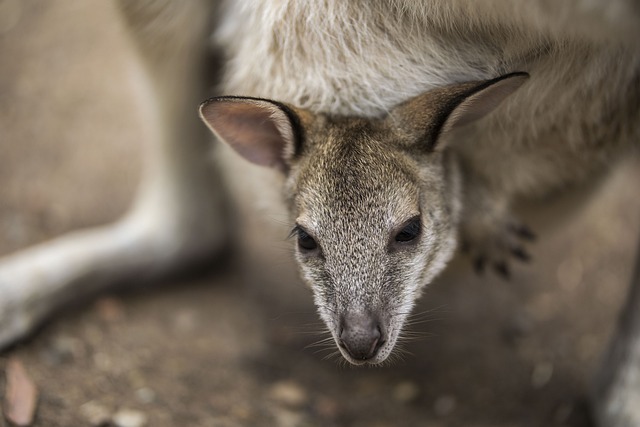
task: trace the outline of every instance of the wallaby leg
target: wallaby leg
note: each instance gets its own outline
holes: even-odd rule
[[[123,21],[138,49],[140,61],[133,66],[147,110],[143,112],[156,131],[146,147],[144,175],[136,201],[127,215],[115,224],[68,235],[38,246],[24,250],[0,260],[0,349],[28,333],[53,311],[65,303],[82,295],[89,295],[123,280],[139,280],[165,273],[190,262],[214,256],[225,240],[222,216],[221,189],[212,164],[209,152],[210,142],[198,118],[197,107],[205,96],[204,71],[212,11],[210,2],[124,1],[118,4]]]
[[[604,427],[640,427],[640,249],[636,257],[635,273],[633,277],[629,294],[619,320],[617,329],[612,344],[605,357],[603,365],[597,379],[595,394],[595,407],[598,425]]]

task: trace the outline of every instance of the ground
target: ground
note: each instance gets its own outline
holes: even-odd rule
[[[211,269],[140,290],[105,295],[77,304],[54,317],[29,339],[0,354],[0,372],[4,372],[9,359],[20,359],[41,393],[33,426],[60,427],[99,425],[98,418],[129,410],[146,419],[147,426],[276,426],[589,427],[586,403],[592,378],[611,333],[630,278],[640,224],[640,200],[637,196],[640,168],[637,160],[627,160],[587,198],[585,189],[519,209],[540,238],[531,246],[532,263],[516,266],[509,282],[490,274],[477,278],[461,254],[423,296],[416,311],[415,338],[403,345],[403,356],[387,367],[358,369],[342,364],[331,346],[309,346],[324,337],[308,291],[297,281],[272,288],[254,276],[248,281],[238,257],[230,256]],[[104,22],[113,13],[107,3],[0,0],[0,169],[0,254],[6,254],[77,228],[106,223],[124,212],[134,195],[142,161],[145,124],[139,122],[126,83],[130,55],[119,27]],[[4,394],[5,375],[0,376],[0,398]]]

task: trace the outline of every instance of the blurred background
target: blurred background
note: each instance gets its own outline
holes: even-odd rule
[[[72,308],[51,320],[29,340],[0,355],[0,370],[4,371],[9,358],[19,358],[41,393],[33,426],[62,427],[89,425],[155,426],[315,426],[588,427],[585,404],[591,380],[609,338],[630,279],[640,226],[640,200],[637,196],[640,168],[637,160],[627,160],[606,179],[561,197],[519,209],[539,237],[531,249],[533,262],[515,267],[509,283],[490,274],[477,278],[461,255],[425,294],[416,312],[422,314],[411,328],[416,338],[404,344],[402,356],[388,367],[355,370],[331,355],[334,348],[309,346],[325,337],[308,292],[295,278],[288,262],[283,262],[281,276],[250,275],[239,260],[208,274],[195,274],[141,292],[106,295]],[[135,60],[111,2],[0,0],[0,256],[79,228],[108,223],[126,211],[136,192],[148,129],[137,110],[129,64]],[[287,253],[284,242],[274,242],[275,250]],[[0,375],[0,398],[7,381]]]

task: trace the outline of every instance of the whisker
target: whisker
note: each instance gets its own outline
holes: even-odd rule
[[[450,313],[451,311],[447,309],[446,308],[446,304],[441,306],[430,309],[414,313],[405,313],[407,318],[409,319],[420,318],[424,316],[429,316],[438,313]],[[400,315],[404,314],[400,312],[396,314]]]
[[[441,318],[421,319],[422,320],[409,321],[405,323],[405,327],[408,327],[423,324],[430,323],[438,321],[442,321],[446,320],[446,318],[440,317]]]
[[[327,337],[329,338],[322,339],[306,346],[303,348],[307,349],[319,347],[327,347],[334,348],[333,343],[334,342],[333,337]]]
[[[403,332],[399,334],[399,338],[414,338],[412,337],[420,338],[434,336],[435,334],[431,332],[425,331],[420,331],[404,330],[406,331],[401,331]]]
[[[296,335],[307,336],[328,335],[331,335],[329,331],[309,330],[311,331],[296,331]]]
[[[329,354],[325,356],[324,356],[322,360],[328,360],[338,357],[340,358],[335,362],[338,362],[338,364],[346,362],[341,356],[341,355],[340,351],[336,349],[336,350]]]
[[[335,346],[329,346],[326,348],[314,350],[313,354],[319,355],[325,352],[331,352],[330,355],[335,353]],[[324,360],[327,358],[325,357],[322,359]]]

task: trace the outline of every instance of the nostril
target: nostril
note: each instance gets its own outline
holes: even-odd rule
[[[380,346],[379,346],[381,339],[380,327],[376,326],[371,338],[373,341],[369,350],[367,359],[368,358],[374,357],[377,352]]]
[[[377,341],[376,341],[374,350],[374,354],[385,344],[386,340],[385,340],[381,330],[380,327],[381,326],[376,326],[378,337]]]

